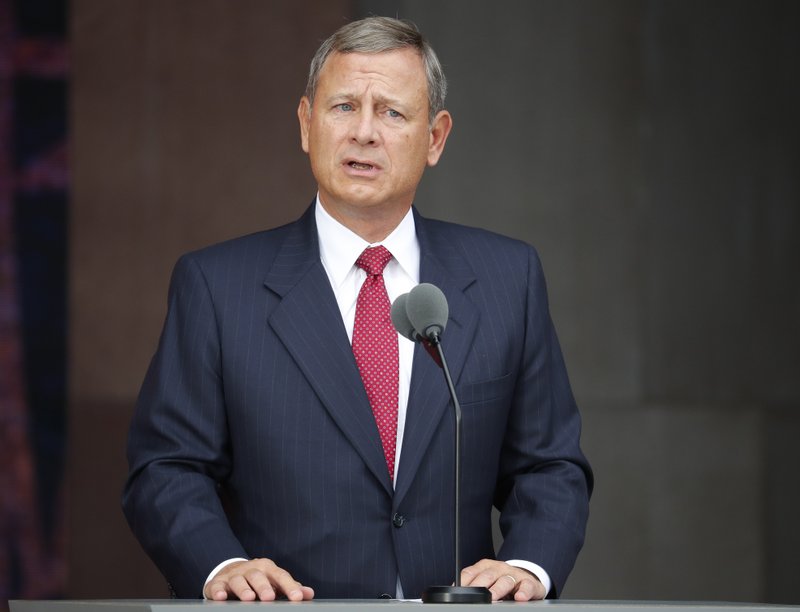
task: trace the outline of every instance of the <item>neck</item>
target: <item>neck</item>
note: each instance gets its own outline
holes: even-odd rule
[[[388,211],[378,211],[358,209],[344,211],[327,207],[320,197],[320,202],[330,216],[357,235],[371,244],[384,240],[401,222],[409,210],[410,206],[400,210],[395,209]]]

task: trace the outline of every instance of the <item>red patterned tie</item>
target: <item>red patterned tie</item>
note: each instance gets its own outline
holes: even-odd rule
[[[392,258],[392,254],[383,246],[366,248],[356,261],[356,265],[366,271],[367,275],[358,295],[353,333],[352,348],[379,431],[390,477],[393,481],[397,430],[399,372],[398,357],[398,336],[391,321],[391,309],[382,274],[386,265]]]

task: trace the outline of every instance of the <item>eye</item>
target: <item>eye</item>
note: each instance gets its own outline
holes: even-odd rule
[[[341,103],[335,106],[335,108],[341,111],[345,112],[349,112],[353,110],[353,108],[351,104],[347,103]]]
[[[387,113],[389,117],[394,118],[403,118],[403,115],[399,112],[393,109],[388,109]]]

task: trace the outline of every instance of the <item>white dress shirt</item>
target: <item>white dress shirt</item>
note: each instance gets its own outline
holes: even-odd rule
[[[325,209],[317,196],[315,213],[321,262],[327,274],[343,319],[348,338],[352,342],[357,297],[367,275],[365,271],[354,264],[365,248],[381,245],[388,249],[393,256],[383,271],[384,282],[390,302],[419,284],[420,249],[411,208],[397,227],[381,242],[369,243],[333,218]],[[396,482],[400,460],[409,393],[414,350],[414,343],[398,334],[399,364],[398,415],[394,478]],[[548,593],[551,587],[551,581],[546,571],[536,564],[522,560],[508,560],[509,564],[530,571],[541,581]],[[227,559],[212,570],[205,584],[228,564],[245,559]],[[397,597],[403,598],[402,589],[398,576]]]
[[[413,215],[411,208],[397,227],[383,241],[371,244],[331,217],[317,198],[316,219],[321,261],[331,283],[349,339],[352,343],[356,306],[358,295],[367,275],[365,271],[354,264],[365,248],[383,245],[393,256],[384,269],[383,277],[390,304],[400,295],[408,292],[419,283],[420,249],[416,234]],[[396,481],[401,451],[410,384],[414,349],[414,343],[398,334],[399,377],[397,434],[394,476]]]

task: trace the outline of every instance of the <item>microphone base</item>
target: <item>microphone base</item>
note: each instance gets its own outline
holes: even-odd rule
[[[439,586],[430,586],[422,594],[422,603],[446,604],[450,603],[461,604],[486,604],[492,602],[491,592],[487,588],[483,587]]]

